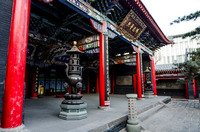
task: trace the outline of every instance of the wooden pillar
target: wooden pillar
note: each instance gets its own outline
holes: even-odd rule
[[[137,69],[137,85],[138,91],[137,95],[138,93],[138,98],[142,98],[142,89],[141,86],[142,86],[141,82],[142,84],[141,79],[141,72],[140,59],[140,53],[136,53],[136,57]]]
[[[23,107],[24,85],[25,74],[26,60],[27,48],[28,34],[29,24],[30,8],[31,0],[13,0],[12,22],[11,24],[10,35],[8,50],[7,64],[6,69],[6,75],[5,86],[3,102],[2,114],[1,123],[1,127],[5,129],[9,129],[16,128],[20,127],[22,124],[22,113]]]
[[[104,36],[102,32],[100,35],[100,48],[99,61],[100,59],[99,66],[100,82],[100,106],[102,107],[106,105],[104,105],[105,97],[105,66],[104,51]]]
[[[72,94],[72,87],[70,85],[68,88],[69,94]]]
[[[155,68],[153,56],[152,55],[151,64],[152,75],[153,83],[153,89],[154,95],[157,95],[156,80],[155,69]]]
[[[136,53],[136,57],[137,69],[137,83],[138,87],[137,85],[138,91],[137,95],[138,93],[138,98],[142,98],[142,89],[141,85],[142,87],[141,76],[141,71],[140,67],[141,69],[140,62],[140,53]]]
[[[186,82],[185,86],[186,90],[186,99],[189,99],[189,94],[188,89],[189,91],[188,87],[188,83]]]
[[[194,99],[196,99],[196,90],[195,79],[193,79],[193,87],[194,95]]]
[[[39,74],[37,73],[36,72],[36,69],[34,65],[33,72],[33,78],[32,82],[33,80],[32,87],[32,98],[37,98],[37,92],[38,94],[37,90],[34,89],[37,89],[38,85],[35,83],[37,83],[36,80],[36,74],[37,74]],[[37,79],[38,77],[38,75],[37,75]]]
[[[28,78],[29,74],[28,70],[28,66],[26,66],[25,76],[26,88],[25,93],[25,97],[27,97],[28,93],[27,95],[28,91],[27,93],[28,89]]]
[[[99,93],[100,101],[100,108],[104,108],[109,106],[110,105],[109,96],[109,89],[110,85],[109,80],[109,64],[108,47],[108,36],[102,33],[100,35],[100,45],[99,62],[99,66],[100,82],[100,95]],[[105,23],[104,21],[104,25],[103,23],[102,28],[104,27]]]
[[[114,71],[114,67],[113,66],[113,70],[112,81],[112,94],[114,94],[115,81],[115,78],[114,73],[115,75]]]

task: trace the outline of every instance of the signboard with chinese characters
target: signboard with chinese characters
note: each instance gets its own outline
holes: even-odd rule
[[[68,55],[65,55],[61,56],[57,56],[52,60],[54,63],[57,62],[69,63],[70,56]]]
[[[144,23],[136,14],[133,10],[130,10],[128,14],[126,16],[122,22],[118,27],[117,30],[121,35],[125,37],[131,41],[134,41],[135,42],[146,28],[147,27]]]
[[[96,35],[90,36],[86,38],[79,40],[77,46],[88,44],[94,42],[99,41],[99,35],[98,34]]]
[[[96,49],[93,49],[85,51],[85,53],[90,54],[99,53],[100,48],[99,50],[99,48],[94,48]]]
[[[77,46],[80,51],[84,51],[86,53],[91,54],[95,53],[99,53],[99,45],[100,47],[99,40],[99,35],[94,35],[89,37],[88,37],[78,41],[78,42]]]
[[[108,103],[110,100],[109,95],[110,91],[110,87],[109,72],[109,60],[108,45],[108,36],[106,35],[104,35],[104,51],[105,65],[105,101],[107,101],[107,103],[105,105],[110,103]]]
[[[82,51],[92,49],[100,47],[99,46],[99,41],[95,41],[97,42],[92,42],[92,43],[79,46],[78,47],[79,50]]]

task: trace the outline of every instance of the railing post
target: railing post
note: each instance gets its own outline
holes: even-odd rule
[[[127,132],[141,132],[141,128],[138,122],[137,115],[136,106],[136,102],[137,94],[126,94],[126,96],[128,99],[128,116],[127,127],[126,125]]]

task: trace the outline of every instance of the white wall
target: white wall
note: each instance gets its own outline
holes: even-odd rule
[[[192,39],[188,37],[184,39],[180,38],[174,38],[173,40],[174,44],[170,44],[162,47],[158,50],[155,53],[155,64],[166,64],[181,63],[185,61],[186,49],[190,51],[194,51],[195,49],[200,48],[200,39],[196,39],[190,40]]]

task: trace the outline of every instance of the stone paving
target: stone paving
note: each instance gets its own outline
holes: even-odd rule
[[[200,132],[200,104],[198,100],[186,101],[188,100],[175,100],[173,99],[172,101],[165,105],[165,107],[161,110],[149,118],[142,122],[142,125],[144,125],[146,129],[151,131],[154,132]]]
[[[63,99],[62,98],[48,97],[41,98],[37,99],[26,99],[25,104],[25,123],[26,128],[33,132],[86,132],[90,131],[91,132],[101,132],[110,128],[114,125],[117,125],[118,120],[120,121],[125,119],[128,113],[128,106],[127,99],[125,95],[110,95],[111,101],[111,107],[108,111],[100,110],[98,109],[99,101],[99,95],[97,94],[84,94],[83,99],[84,101],[88,103],[88,118],[81,120],[71,120],[73,121],[67,120],[63,120],[57,117],[60,111],[60,107],[59,106]],[[139,100],[137,100],[137,108],[138,114],[139,114],[153,107],[161,102],[165,100],[170,100],[170,97],[159,96],[151,99]]]

